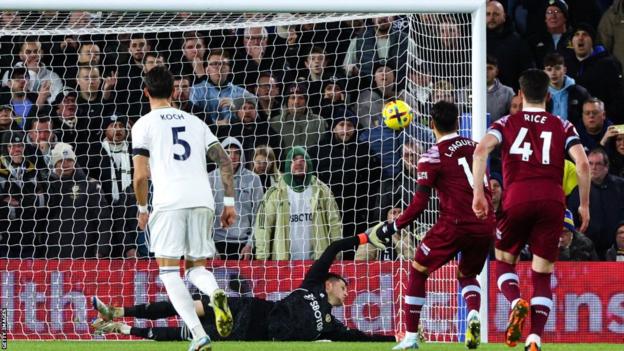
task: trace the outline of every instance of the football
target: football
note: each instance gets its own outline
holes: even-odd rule
[[[405,102],[401,100],[394,100],[387,103],[384,107],[382,113],[383,118],[385,125],[391,129],[396,130],[401,130],[408,126],[413,119],[413,111],[411,107]]]

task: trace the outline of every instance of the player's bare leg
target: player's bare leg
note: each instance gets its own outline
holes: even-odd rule
[[[530,351],[541,351],[541,337],[550,312],[553,307],[551,284],[551,276],[554,269],[554,263],[537,255],[534,254],[532,264],[532,271],[533,295],[531,301],[531,329],[525,343],[525,350]]]
[[[418,349],[419,333],[418,327],[422,308],[426,300],[426,283],[428,276],[427,268],[413,261],[409,269],[409,273],[407,293],[405,297],[405,307],[407,312],[406,321],[406,332],[402,341],[391,350]]]

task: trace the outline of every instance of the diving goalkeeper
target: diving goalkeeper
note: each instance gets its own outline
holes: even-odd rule
[[[194,301],[196,311],[205,330],[212,340],[262,340],[303,341],[322,340],[345,341],[395,341],[395,336],[370,335],[356,329],[349,329],[331,313],[333,307],[343,305],[347,295],[347,282],[342,276],[328,271],[338,253],[368,242],[368,237],[365,233],[360,235],[339,240],[329,245],[318,260],[310,267],[300,287],[279,301],[270,301],[253,297],[234,297],[227,299],[234,318],[235,323],[231,334],[224,338],[217,333],[213,311],[210,305],[209,297],[202,296],[200,300]],[[157,319],[175,316],[176,312],[172,304],[165,301],[127,307],[114,307],[105,305],[95,296],[93,302],[94,307],[99,313],[99,317],[92,325],[97,333],[117,333],[161,341],[188,340],[192,335],[186,327],[162,327],[144,328],[132,327],[121,322],[114,322],[113,318],[130,317],[152,319]]]

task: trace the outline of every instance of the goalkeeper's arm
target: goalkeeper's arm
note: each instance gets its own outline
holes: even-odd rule
[[[301,286],[303,287],[308,286],[314,286],[319,284],[323,284],[325,280],[330,268],[338,253],[352,249],[357,246],[368,242],[368,236],[365,234],[359,234],[359,235],[338,240],[333,242],[327,247],[319,258],[313,264],[308,271]]]

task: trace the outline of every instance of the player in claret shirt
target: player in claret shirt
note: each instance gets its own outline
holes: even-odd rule
[[[427,234],[416,251],[415,258],[410,269],[405,304],[407,312],[405,337],[393,350],[399,350],[418,347],[418,327],[421,311],[425,302],[427,277],[430,274],[461,253],[458,271],[458,279],[469,311],[465,345],[471,349],[477,348],[480,341],[480,325],[479,314],[481,295],[480,286],[476,278],[482,269],[495,233],[495,219],[491,212],[485,220],[477,218],[471,208],[473,179],[470,167],[476,142],[458,135],[458,107],[450,102],[440,101],[433,106],[431,113],[431,126],[438,142],[420,157],[417,167],[417,187],[412,201],[408,208],[393,222],[388,221],[380,223],[371,229],[370,238],[372,243],[380,248],[390,244],[392,234],[409,225],[426,209],[432,189],[436,189],[440,200],[440,215],[437,222]],[[483,174],[476,182],[487,186],[487,180]],[[490,192],[485,190],[486,202],[491,205]]]
[[[588,160],[577,134],[572,124],[545,111],[549,79],[543,71],[532,69],[524,72],[519,80],[523,106],[523,110],[495,121],[475,151],[473,169],[473,177],[483,177],[486,167],[487,156],[497,145],[501,146],[505,191],[502,206],[502,217],[499,222],[495,253],[497,261],[498,288],[510,302],[512,307],[506,332],[505,344],[514,347],[520,339],[524,322],[529,312],[529,303],[520,296],[519,280],[515,268],[518,256],[527,243],[533,254],[532,271],[533,295],[531,299],[531,329],[525,344],[525,351],[541,351],[541,338],[549,313],[553,306],[551,286],[551,277],[559,251],[558,247],[561,230],[561,222],[565,209],[565,200],[562,185],[565,155],[569,155],[576,164],[580,199],[579,213],[582,223],[579,231],[584,232],[589,222],[589,169]],[[481,184],[474,184],[473,212],[480,218],[489,218],[491,205]]]

